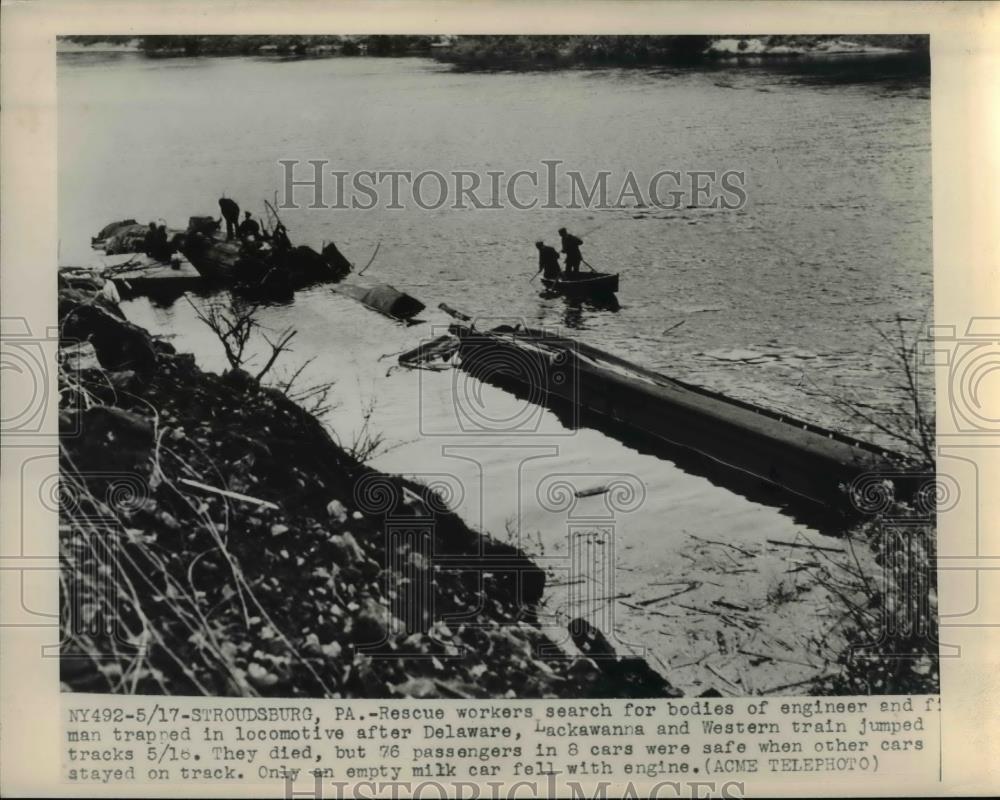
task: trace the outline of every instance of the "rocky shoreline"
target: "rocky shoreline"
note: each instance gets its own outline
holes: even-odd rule
[[[569,650],[541,630],[535,612],[546,591],[546,573],[522,550],[469,527],[431,487],[376,471],[345,451],[318,420],[282,393],[236,368],[219,375],[202,371],[193,358],[131,322],[100,287],[60,282],[59,309],[61,625],[64,632],[61,677],[65,691],[235,696],[528,698],[677,697],[683,694],[641,658],[618,655],[601,632],[579,618],[568,623]],[[895,490],[886,486],[887,510],[846,533],[885,567],[884,583],[825,560],[814,572],[847,622],[846,647],[827,672],[792,686],[807,694],[934,693],[938,686],[933,519],[890,501]],[[878,636],[886,615],[902,620],[889,638]],[[724,687],[708,687],[700,696],[718,696]],[[900,539],[896,519],[911,519]]]
[[[60,288],[60,548],[62,559],[63,689],[76,691],[227,695],[366,697],[520,697],[679,696],[679,692],[639,659],[617,657],[601,634],[581,620],[570,623],[577,654],[567,654],[536,627],[534,607],[544,591],[545,575],[522,551],[471,529],[428,487],[372,470],[348,455],[316,420],[278,390],[262,386],[240,369],[217,375],[201,371],[193,359],[127,321],[118,306],[93,289]]]

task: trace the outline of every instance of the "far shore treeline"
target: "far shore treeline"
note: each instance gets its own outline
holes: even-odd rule
[[[587,36],[457,36],[405,35],[347,36],[325,35],[114,36],[63,36],[60,40],[78,45],[109,44],[134,48],[152,57],[188,56],[267,55],[290,57],[367,56],[379,57],[426,56],[467,69],[536,69],[601,66],[650,66],[695,63],[727,59],[793,59],[812,56],[839,56],[904,53],[929,68],[929,36],[918,34],[855,35],[733,35]]]

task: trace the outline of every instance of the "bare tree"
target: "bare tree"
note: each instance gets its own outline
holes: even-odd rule
[[[362,411],[362,426],[355,434],[352,443],[346,449],[351,456],[360,462],[365,463],[380,453],[384,447],[384,435],[379,432],[372,432],[370,424],[378,403],[375,397],[371,397]]]
[[[932,470],[936,462],[935,424],[933,403],[927,402],[926,395],[922,392],[918,360],[920,344],[919,333],[908,337],[902,316],[896,314],[894,330],[888,331],[877,326],[872,326],[885,345],[893,375],[896,401],[889,408],[876,408],[855,395],[849,397],[818,387],[824,396],[852,417],[902,445],[907,455],[921,467]]]
[[[195,305],[190,298],[186,298],[200,320],[212,330],[222,345],[228,362],[233,369],[244,369],[249,366],[252,357],[247,355],[246,350],[254,332],[259,331],[272,350],[263,367],[254,376],[259,382],[268,373],[282,353],[290,350],[288,344],[298,332],[291,327],[284,329],[273,342],[256,319],[261,305],[254,303],[239,309],[231,300],[228,309],[223,309],[220,305],[212,304],[203,309]]]
[[[276,385],[284,394],[311,414],[317,416],[321,416],[337,407],[337,403],[330,401],[330,394],[335,384],[335,381],[321,382],[300,387],[296,384],[302,374],[313,362],[315,358],[305,360],[287,379],[280,380]]]
[[[249,351],[255,331],[270,349],[262,366],[253,377],[260,383],[272,370],[283,353],[291,352],[290,343],[297,333],[296,329],[288,327],[275,334],[259,324],[258,317],[261,305],[254,303],[239,307],[231,300],[227,309],[216,303],[201,309],[186,297],[198,317],[215,335],[222,345],[228,362],[233,369],[246,369],[255,358]],[[313,415],[320,415],[335,407],[328,399],[334,385],[333,381],[323,382],[300,388],[295,384],[314,359],[308,359],[302,364],[286,379],[277,380],[274,386]]]

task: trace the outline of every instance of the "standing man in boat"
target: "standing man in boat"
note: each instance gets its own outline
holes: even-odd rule
[[[226,222],[227,240],[231,240],[236,233],[239,222],[240,209],[237,203],[231,199],[222,196],[218,202],[221,213]]]
[[[569,233],[566,228],[560,228],[558,232],[561,238],[562,246],[562,251],[565,255],[565,265],[567,274],[571,274],[575,275],[579,273],[579,268],[582,260],[582,256],[579,247],[583,244],[583,240]]]
[[[168,240],[167,228],[165,224],[160,224],[156,230],[154,252],[150,254],[161,262],[169,263],[172,252],[172,248]]]
[[[260,239],[260,227],[256,220],[253,219],[250,211],[244,211],[245,218],[240,225],[237,232],[238,236],[242,239],[252,238],[255,239]]]
[[[157,249],[157,242],[158,236],[156,223],[151,221],[143,241],[143,250],[146,255],[151,257],[155,257]]]
[[[561,274],[559,264],[559,253],[552,247],[545,245],[543,241],[536,241],[536,247],[539,252],[539,266],[538,271],[543,273],[543,278],[548,279],[558,279]]]

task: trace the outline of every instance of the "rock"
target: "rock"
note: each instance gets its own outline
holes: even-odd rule
[[[225,383],[238,391],[242,392],[253,389],[258,388],[259,384],[250,374],[243,370],[238,368],[234,368],[227,371],[223,376]]]
[[[573,660],[568,669],[568,674],[578,681],[596,681],[602,674],[600,669],[593,659],[586,657],[578,657]]]
[[[119,371],[110,371],[106,373],[106,377],[116,391],[128,391],[134,388],[137,377],[136,370],[121,370]]]
[[[341,656],[343,648],[337,641],[332,641],[329,643],[321,646],[321,651],[326,658],[336,659]]]
[[[247,674],[247,680],[254,686],[259,689],[265,689],[275,685],[278,681],[278,677],[256,662],[254,662],[248,665]]]
[[[108,280],[105,281],[99,292],[100,296],[104,298],[107,301],[116,305],[120,302],[121,298],[115,283],[114,280]]]
[[[374,645],[388,641],[389,635],[388,621],[390,617],[388,609],[373,603],[367,606],[354,618],[351,632],[352,640],[357,644]]]
[[[74,289],[62,289],[59,294],[59,316],[61,324],[61,335],[65,340],[89,341],[93,346],[101,366],[109,370],[133,370],[140,375],[149,376],[155,368],[157,355],[150,336],[145,330],[126,321],[117,306],[98,295],[90,295]]]
[[[327,505],[326,510],[329,516],[339,522],[346,522],[347,518],[347,509],[341,501],[334,499]]]
[[[220,444],[227,458],[235,460],[249,453],[256,457],[272,458],[272,451],[263,441],[236,431],[226,431],[225,435],[220,438]]]
[[[340,567],[352,565],[366,558],[363,550],[351,533],[346,531],[342,534],[330,536],[329,542],[333,559]]]
[[[323,655],[323,650],[318,635],[314,632],[308,634],[305,638],[302,646],[302,650],[309,655]]]
[[[60,348],[59,354],[63,369],[72,372],[77,372],[89,369],[100,369],[101,365],[94,347],[90,342],[81,342]]]
[[[169,342],[159,337],[153,338],[153,346],[159,354],[174,355],[177,353],[176,348]]]
[[[406,564],[408,571],[419,575],[427,571],[429,567],[427,560],[422,554],[416,551],[411,551],[407,558]]]
[[[391,687],[392,694],[403,697],[422,699],[440,697],[441,693],[436,684],[433,680],[426,678],[411,678],[405,682]]]
[[[93,406],[82,413],[80,420],[80,435],[68,440],[76,466],[82,470],[106,472],[111,471],[147,473],[154,444],[154,427],[148,419],[132,412],[109,406]]]
[[[88,434],[101,438],[105,436],[122,444],[134,444],[149,447],[153,444],[154,431],[152,423],[146,418],[132,412],[115,407],[102,405],[88,408],[82,416]]]
[[[437,639],[451,639],[454,634],[445,622],[439,620],[435,623],[428,632],[430,635]]]
[[[158,515],[158,517],[163,524],[168,528],[172,530],[178,530],[181,526],[178,520],[173,515],[166,511],[161,510]]]
[[[166,358],[178,369],[185,372],[192,371],[196,368],[196,362],[194,354],[184,353],[173,355],[166,355]]]
[[[289,531],[288,525],[280,524],[271,525],[270,532],[272,536],[279,536]]]
[[[363,656],[357,656],[352,669],[352,676],[353,680],[361,690],[361,696],[375,698],[386,696],[388,688],[383,680],[379,677],[370,660]]]
[[[64,320],[69,314],[81,306],[94,305],[114,316],[121,321],[126,321],[126,317],[117,305],[109,301],[96,290],[100,288],[100,284],[94,284],[93,288],[79,286],[75,287],[60,288],[58,296],[58,315],[60,320]],[[66,336],[65,330],[62,335]]]
[[[316,632],[322,641],[327,641],[332,644],[336,644],[335,637],[341,635],[343,631],[342,626],[331,620],[324,620],[316,625]]]
[[[364,559],[361,563],[359,568],[364,580],[371,581],[381,573],[382,569],[381,565],[376,561],[372,559]]]

